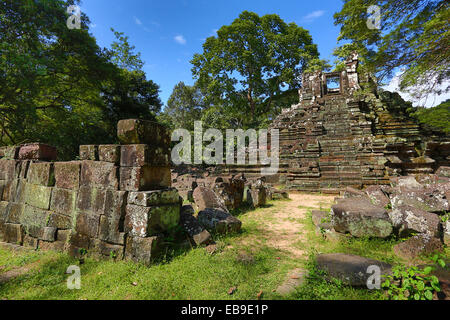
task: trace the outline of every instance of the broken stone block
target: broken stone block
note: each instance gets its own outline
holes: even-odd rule
[[[27,204],[41,209],[48,210],[50,206],[50,202],[52,190],[52,188],[33,184],[27,183],[25,187],[25,197],[24,195],[25,203]]]
[[[115,244],[124,245],[125,237],[125,233],[123,232],[124,228],[124,221],[113,218],[114,217],[100,216],[99,235],[99,239],[107,242]]]
[[[30,227],[34,227],[41,228],[46,227],[49,220],[50,214],[52,212],[45,210],[40,209],[29,205],[25,205],[20,219],[20,223],[27,229]]]
[[[16,146],[5,146],[3,150],[3,159],[6,160],[13,160],[18,158],[19,152],[20,147]]]
[[[27,180],[29,183],[44,186],[55,186],[55,179],[54,172],[53,163],[47,162],[32,162],[29,167],[28,177]]]
[[[40,250],[45,251],[49,251],[49,250],[61,252],[65,251],[68,246],[65,242],[59,241],[49,241],[39,240],[39,242],[38,246]]]
[[[60,242],[68,243],[69,242],[72,231],[73,230],[57,230],[56,240]]]
[[[26,144],[21,146],[18,154],[18,160],[32,160],[51,161],[55,161],[57,158],[57,149],[54,147],[46,144],[38,143],[32,143],[30,144]]]
[[[166,128],[160,124],[150,121],[135,119],[129,119],[125,120],[120,120],[118,123],[117,130],[118,138],[122,144],[147,144],[153,146],[159,146],[165,148],[170,145],[170,137]]]
[[[207,208],[198,213],[198,220],[199,224],[208,230],[221,234],[224,234],[232,232],[239,232],[243,223],[240,220],[226,212],[221,210]]]
[[[60,213],[67,216],[72,216],[75,210],[77,202],[77,192],[66,189],[54,188],[53,187],[50,208],[50,210]]]
[[[161,166],[165,167],[170,166],[169,152],[167,148],[156,147],[143,144],[134,144],[130,145],[121,145],[121,159],[120,163],[122,167],[131,167],[152,166],[156,167]]]
[[[449,201],[446,197],[446,192],[450,190],[450,183],[440,183],[426,188],[424,187],[417,189],[403,188],[401,187],[396,189],[394,193],[390,195],[391,204],[393,209],[402,205],[407,205],[421,209],[425,211],[438,213],[449,210]]]
[[[81,186],[88,186],[104,188],[109,188],[117,190],[119,186],[118,173],[118,168],[112,163],[107,162],[93,161],[86,160],[82,161],[81,170],[81,180],[80,182]]]
[[[199,186],[194,189],[193,195],[194,201],[199,211],[205,210],[207,208],[218,209],[223,211],[228,212],[228,210],[225,204],[221,198],[212,190],[205,187]]]
[[[55,185],[56,187],[64,189],[70,189],[75,190],[79,188],[80,184],[80,178],[81,162],[77,161],[73,161],[71,162],[58,162],[54,163]]]
[[[179,195],[177,189],[173,188],[168,188],[166,189],[149,191],[135,192],[130,192],[128,196],[128,203],[146,207],[151,206],[165,204],[174,204],[178,203],[179,199]]]
[[[394,227],[398,230],[400,237],[406,237],[411,235],[415,233],[427,233],[435,237],[439,237],[440,232],[439,228],[440,224],[440,217],[436,214],[425,211],[418,208],[411,207],[411,206],[404,205],[402,206],[398,206],[391,211],[389,215]]]
[[[56,239],[56,233],[57,229],[53,227],[42,227],[31,225],[32,226],[28,226],[25,228],[28,235],[29,235],[40,240],[51,242],[54,242]]]
[[[75,229],[77,233],[83,235],[87,236],[91,238],[96,238],[98,235],[99,226],[100,222],[100,216],[99,216],[95,214],[91,214],[82,212],[77,215],[76,220],[76,225]]]
[[[22,226],[19,224],[13,224],[5,223],[3,229],[3,233],[4,233],[3,237],[5,242],[21,245],[23,244],[23,239],[24,235]]]
[[[79,150],[79,156],[80,160],[88,160],[97,161],[99,160],[98,151],[98,146],[96,145],[80,145]]]
[[[337,204],[332,206],[331,214],[332,216],[332,223],[335,231],[343,233],[349,232],[352,236],[359,237],[374,237],[385,238],[392,234],[393,228],[388,214],[385,209],[374,205],[366,198],[354,197],[356,198],[348,198],[340,200]]]
[[[120,164],[120,145],[99,145],[98,147],[99,161],[108,162],[118,165]]]
[[[124,256],[124,246],[122,245],[118,245],[112,244],[96,239],[92,241],[91,246],[90,253],[99,256],[103,258],[112,258],[116,260],[122,260]]]
[[[390,206],[390,200],[388,196],[384,193],[382,187],[377,185],[373,185],[375,186],[368,186],[365,190],[365,191],[367,195],[370,199],[373,204],[381,207],[386,208],[389,204]]]
[[[412,260],[422,255],[428,255],[432,254],[436,252],[443,252],[443,247],[441,241],[437,238],[431,235],[426,233],[421,234],[417,235],[410,238],[404,242],[398,244],[393,247],[394,253],[400,257],[408,260]]]
[[[247,200],[249,204],[256,208],[256,207],[260,207],[265,205],[267,200],[266,195],[266,189],[264,188],[255,188],[251,187],[253,188],[247,190]]]
[[[33,249],[37,249],[38,247],[39,239],[32,237],[26,234],[25,233],[23,240],[23,246],[28,247]]]
[[[171,229],[178,224],[180,217],[180,209],[179,205],[170,205],[145,207],[134,205],[126,205],[125,228],[125,232],[129,232],[132,236],[145,237],[155,235]]]
[[[53,227],[59,229],[72,229],[73,219],[72,217],[61,214],[55,213],[51,213],[50,217],[49,218],[48,225],[49,227]]]
[[[120,190],[127,191],[145,191],[166,188],[171,186],[171,175],[169,167],[153,167],[146,166],[142,167],[120,167]]]
[[[106,196],[107,191],[105,190],[93,187],[86,187],[84,186],[79,188],[77,203],[76,207],[78,211],[83,212],[87,212],[94,213],[98,215],[104,214],[105,210],[105,206]]]
[[[125,259],[141,263],[148,265],[156,258],[162,250],[163,242],[161,237],[157,236],[150,237],[144,238],[131,236],[126,238],[125,255]]]
[[[383,262],[354,255],[341,253],[333,253],[329,254],[319,254],[316,259],[318,269],[325,271],[327,273],[327,277],[341,280],[344,284],[356,287],[367,287],[368,278],[374,273],[367,273],[369,266],[378,266],[381,271],[381,275],[391,274],[392,266]]]
[[[10,202],[8,208],[8,213],[7,220],[6,222],[15,224],[19,224],[20,222],[21,217],[23,213],[24,207],[24,205],[22,204]]]
[[[194,210],[193,210],[192,206],[184,206],[181,211],[180,216],[180,224],[195,244],[198,246],[205,244],[206,245],[212,242],[212,238],[210,233],[204,228],[200,224],[197,219],[192,214]]]
[[[13,160],[8,160],[0,159],[0,180],[12,180],[16,178],[16,172],[17,172],[16,168],[20,163],[20,162]]]

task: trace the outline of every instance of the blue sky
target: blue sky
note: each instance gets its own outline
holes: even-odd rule
[[[260,15],[276,13],[286,22],[294,22],[310,31],[314,41],[318,46],[322,59],[328,59],[332,64],[334,60],[332,53],[337,44],[337,39],[340,27],[334,26],[333,14],[341,9],[343,1],[339,0],[228,0],[106,0],[82,0],[81,11],[85,13],[90,17],[92,24],[90,30],[102,47],[109,47],[114,39],[111,27],[129,36],[131,42],[141,54],[145,64],[144,69],[147,74],[147,78],[154,81],[159,85],[161,90],[160,95],[162,102],[166,103],[176,83],[183,81],[187,84],[193,84],[190,61],[195,53],[201,53],[204,40],[208,37],[214,35],[217,29],[224,25],[229,25],[244,10],[253,11]],[[409,95],[401,93],[404,99],[412,101],[416,105],[420,104],[430,107],[450,98],[450,92],[440,96],[430,97],[424,101],[414,101]],[[398,91],[398,77],[394,78],[385,88],[391,91]],[[450,84],[446,82],[443,87]]]
[[[260,15],[276,13],[286,22],[294,22],[310,31],[314,41],[318,46],[322,58],[333,61],[332,52],[340,29],[333,25],[333,14],[340,9],[342,2],[338,0],[307,1],[301,0],[280,0],[276,1],[258,0],[170,0],[166,1],[144,0],[84,0],[81,4],[81,10],[88,15],[92,23],[90,30],[102,47],[109,47],[114,38],[110,28],[123,32],[130,37],[130,41],[141,54],[145,64],[144,69],[148,77],[160,85],[161,90],[160,97],[165,104],[176,83],[183,81],[188,84],[193,84],[190,61],[195,53],[201,53],[204,39],[214,34],[221,26],[231,24],[243,10],[253,11]]]

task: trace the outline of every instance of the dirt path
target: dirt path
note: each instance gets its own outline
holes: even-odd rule
[[[263,229],[262,236],[265,240],[265,244],[287,253],[291,258],[306,258],[306,253],[302,248],[302,244],[306,240],[304,226],[301,221],[305,216],[308,209],[312,209],[329,208],[333,203],[335,196],[329,196],[314,194],[291,193],[289,196],[292,201],[280,202],[277,203],[275,208],[269,207],[249,214],[260,223]]]

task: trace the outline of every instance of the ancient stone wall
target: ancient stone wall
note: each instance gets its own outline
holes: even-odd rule
[[[118,135],[121,145],[80,146],[80,160],[68,162],[50,162],[56,158],[56,149],[42,144],[33,144],[16,147],[4,148],[0,154],[0,234],[0,240],[30,247],[66,251],[75,256],[86,251],[101,256],[127,259],[148,263],[156,256],[162,245],[164,233],[178,225],[180,214],[180,198],[176,189],[171,188],[169,142],[170,138],[164,128],[154,123],[137,120],[121,120],[118,125]]]

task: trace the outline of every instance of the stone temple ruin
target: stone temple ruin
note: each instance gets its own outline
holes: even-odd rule
[[[346,61],[346,70],[342,72],[303,74],[303,86],[300,91],[300,103],[286,110],[275,119],[270,127],[280,129],[280,169],[275,181],[285,183],[289,189],[307,191],[317,191],[338,193],[340,189],[348,186],[360,188],[367,185],[389,184],[389,178],[394,176],[435,172],[440,166],[448,166],[450,162],[450,138],[426,133],[405,114],[407,105],[397,93],[368,91],[358,91],[361,83],[370,81],[369,77],[361,78],[357,71],[358,57],[354,55]]]
[[[267,184],[285,185],[290,190],[343,194],[347,199],[333,207],[333,230],[358,236],[362,234],[385,238],[397,229],[436,235],[443,227],[437,215],[449,210],[450,186],[450,138],[426,131],[406,115],[407,104],[396,93],[371,91],[364,87],[371,79],[357,73],[358,57],[353,55],[346,63],[346,70],[341,72],[304,74],[299,103],[284,111],[273,121],[271,128],[280,129],[280,167],[277,175],[261,177],[259,166],[220,166],[209,168],[182,166],[172,168],[170,156],[170,137],[165,128],[157,123],[140,120],[121,120],[118,124],[119,145],[80,145],[79,161],[56,162],[56,149],[40,143],[0,148],[0,240],[34,248],[60,250],[79,257],[86,250],[98,256],[132,260],[148,264],[164,250],[168,234],[181,227],[194,245],[213,243],[210,232],[227,233],[241,230],[241,222],[228,212],[246,202],[254,207],[263,206],[267,199],[287,198],[288,194]],[[417,225],[405,225],[411,215],[419,216]],[[446,222],[444,242],[449,243],[450,225]],[[194,207],[181,205],[188,199],[199,212],[194,217]],[[405,175],[415,175],[414,179],[396,180]],[[393,210],[390,217],[386,209],[390,204]],[[381,186],[395,183],[399,188]],[[320,221],[329,214],[321,212]],[[364,192],[355,190],[367,187]],[[426,200],[416,203],[420,197]]]

